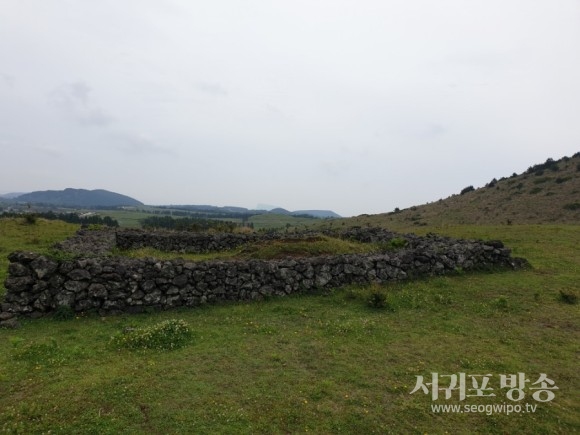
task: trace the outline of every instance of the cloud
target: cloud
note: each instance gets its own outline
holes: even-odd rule
[[[131,133],[123,133],[115,135],[119,142],[116,148],[128,154],[134,155],[157,154],[166,154],[171,155],[175,154],[173,150],[159,145],[152,140],[143,135]]]
[[[201,82],[197,84],[196,88],[200,91],[207,94],[214,96],[227,96],[229,93],[223,86],[218,83],[213,83]]]
[[[15,79],[12,75],[1,72],[0,73],[0,77],[1,81],[5,83],[7,87],[12,88],[13,88],[15,83]]]
[[[59,149],[53,146],[46,145],[43,145],[35,147],[35,151],[41,153],[46,156],[53,158],[59,158],[63,157],[63,152]]]
[[[113,118],[91,100],[91,94],[92,90],[84,81],[80,81],[61,85],[50,92],[48,96],[49,103],[57,108],[68,117],[82,125],[97,126],[101,127],[106,126],[113,122]]]

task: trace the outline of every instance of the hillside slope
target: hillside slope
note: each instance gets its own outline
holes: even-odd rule
[[[384,214],[360,216],[352,220],[358,224],[375,224],[383,226],[436,225],[471,224],[530,224],[561,223],[580,224],[580,153],[576,153],[573,157],[565,157],[557,161],[549,159],[544,163],[532,166],[522,174],[491,180],[486,186],[475,189],[469,186],[459,193],[438,201]]]

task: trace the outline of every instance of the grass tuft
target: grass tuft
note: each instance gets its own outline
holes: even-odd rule
[[[569,291],[560,290],[559,293],[559,297],[560,301],[561,301],[568,304],[577,304],[578,302],[578,298],[577,294],[574,293]]]
[[[119,349],[122,348],[133,350],[145,350],[149,349],[164,350],[172,350],[180,348],[188,344],[191,338],[191,331],[186,321],[174,319],[169,319],[148,327],[140,328],[127,328],[122,332],[115,335],[111,338],[112,345]]]

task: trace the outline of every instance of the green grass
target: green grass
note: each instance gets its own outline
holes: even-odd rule
[[[37,219],[35,224],[28,224],[24,218],[2,218],[0,221],[0,298],[3,298],[5,291],[3,284],[7,276],[7,271],[9,262],[7,256],[12,252],[19,250],[26,250],[44,253],[48,253],[52,245],[71,236],[79,229],[78,225],[70,224],[60,221],[49,221],[42,219]]]
[[[129,228],[141,228],[141,220],[154,215],[141,210],[103,210],[98,214],[105,216],[109,216],[114,219],[118,222],[120,227]]]
[[[300,228],[318,221],[325,221],[322,219],[308,218],[277,214],[260,214],[249,217],[248,222],[253,224],[255,230],[268,229],[278,229],[300,227]],[[108,216],[118,221],[120,227],[133,228],[140,228],[142,219],[153,216],[161,216],[159,215],[146,212],[149,211],[159,211],[159,209],[153,206],[144,206],[139,209],[133,210],[111,210],[105,209],[99,211],[99,215]],[[216,220],[222,220],[241,223],[241,219],[237,218],[220,218]],[[180,216],[171,216],[178,220]]]
[[[310,225],[314,222],[325,221],[324,219],[297,217],[289,215],[275,214],[262,214],[251,216],[247,221],[253,224],[256,231],[262,229],[267,229],[296,228],[303,228],[306,226]]]
[[[110,317],[78,316],[66,322],[50,319],[24,320],[20,330],[0,330],[0,432],[15,433],[263,433],[574,433],[580,425],[580,380],[577,373],[580,306],[562,302],[560,291],[578,293],[580,226],[524,226],[421,228],[454,236],[501,239],[519,255],[528,258],[535,268],[525,271],[440,277],[386,286],[353,286],[322,295],[288,297],[257,302],[211,306],[195,309]],[[554,400],[548,403],[534,402],[527,389],[523,403],[539,405],[535,414],[432,414],[430,404],[511,404],[499,386],[499,375],[524,372],[533,383],[543,372],[559,386]],[[419,374],[428,379],[432,371],[441,374],[492,374],[490,382],[497,397],[432,402],[430,397],[421,393],[410,394]],[[171,318],[186,321],[192,334],[187,345],[172,351],[116,349],[110,338],[129,330],[146,331]],[[385,306],[369,306],[369,297],[375,293],[385,294]],[[24,244],[27,228],[15,227],[21,230]],[[51,231],[46,227],[39,243]]]
[[[125,251],[117,250],[117,254],[133,258],[142,258],[151,257],[161,259],[172,259],[177,255],[181,258],[192,261],[202,261],[218,259],[224,260],[229,259],[258,259],[267,260],[291,257],[334,255],[354,253],[368,253],[378,251],[381,246],[376,244],[367,244],[325,236],[321,236],[307,240],[292,239],[274,240],[249,244],[231,250],[198,254],[176,253],[165,252],[148,247]]]

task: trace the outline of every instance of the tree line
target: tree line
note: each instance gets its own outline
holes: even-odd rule
[[[100,225],[111,227],[119,227],[118,221],[108,216],[103,217],[96,215],[82,216],[76,213],[56,213],[52,211],[47,212],[25,213],[3,213],[2,216],[7,218],[16,217],[25,217],[29,223],[38,218],[43,218],[49,220],[60,220],[68,223],[77,224]]]
[[[151,216],[140,220],[141,226],[146,229],[151,229],[160,228],[181,231],[201,232],[210,230],[214,230],[220,232],[233,232],[235,228],[239,226],[236,222],[199,218],[186,217],[175,219],[170,216]],[[254,227],[252,223],[249,223],[250,227]]]

